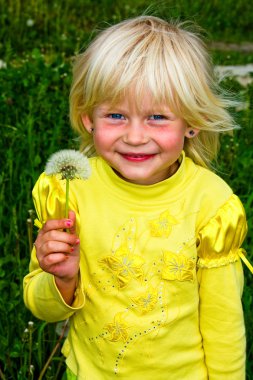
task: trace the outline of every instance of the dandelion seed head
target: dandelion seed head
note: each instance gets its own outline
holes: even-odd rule
[[[31,329],[33,328],[34,324],[34,322],[33,321],[29,321],[28,324],[28,328]]]
[[[26,21],[26,24],[28,27],[32,27],[34,24],[35,23],[33,19],[29,19]]]
[[[62,179],[72,180],[76,178],[79,179],[88,179],[91,173],[91,169],[89,163],[88,158],[81,153],[75,150],[62,150],[53,154],[49,159],[46,165],[45,172],[48,175],[60,175]]]
[[[6,61],[5,63],[1,58],[0,60],[0,69],[6,69],[7,67]]]

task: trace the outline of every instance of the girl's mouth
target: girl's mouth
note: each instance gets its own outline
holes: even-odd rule
[[[136,162],[141,162],[146,161],[154,157],[156,155],[154,154],[140,154],[128,153],[124,153],[126,154],[121,154],[123,158],[129,161]]]

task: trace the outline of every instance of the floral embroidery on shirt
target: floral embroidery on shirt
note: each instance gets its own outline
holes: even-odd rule
[[[151,236],[156,237],[161,237],[166,238],[171,234],[172,228],[174,225],[178,224],[178,223],[177,219],[170,215],[169,211],[168,210],[160,214],[158,218],[153,220],[149,222]]]
[[[141,280],[143,276],[143,271],[142,267],[145,261],[140,255],[134,253],[136,242],[136,222],[135,218],[130,218],[127,222],[120,227],[115,236],[113,240],[112,247],[112,255],[106,256],[99,260],[100,263],[103,267],[111,272],[118,283],[119,288],[122,288],[128,285],[128,284],[132,279]]]
[[[163,256],[164,264],[162,272],[162,278],[166,280],[192,281],[193,281],[194,277],[194,272],[195,264],[194,260],[188,259],[185,255],[181,254],[177,254],[169,251],[165,251]]]
[[[151,287],[150,287],[143,293],[142,293],[136,297],[131,298],[133,302],[137,307],[137,309],[142,313],[140,314],[145,314],[152,310],[153,310],[157,303],[158,296],[157,294],[157,290]]]
[[[133,252],[135,246],[136,238],[136,231],[137,227],[136,225],[137,223],[135,218],[130,218],[126,223],[122,225],[116,233],[113,240],[112,245],[112,252],[113,254],[120,249],[126,249],[130,252]]]
[[[100,262],[103,265],[113,273],[116,277],[118,281],[119,287],[122,288],[126,286],[132,279],[141,279],[143,275],[143,271],[142,268],[144,261],[142,257],[138,255],[130,253],[126,247],[121,247],[114,256],[107,256],[101,259]]]
[[[114,322],[108,324],[103,328],[108,331],[111,335],[109,340],[114,342],[121,341],[126,342],[128,339],[129,335],[127,330],[130,328],[125,321],[122,316],[122,313],[117,313],[114,318]]]
[[[181,206],[177,204],[172,211],[173,217],[168,210],[164,211],[156,210],[148,217],[144,214],[122,220],[108,242],[107,249],[101,252],[95,263],[100,265],[94,269],[89,292],[93,289],[94,297],[98,292],[108,300],[108,306],[107,310],[111,310],[113,314],[108,318],[108,313],[102,313],[100,320],[94,320],[96,332],[88,339],[99,347],[99,342],[115,344],[113,370],[115,375],[122,376],[125,363],[124,359],[136,344],[140,341],[151,346],[154,340],[164,328],[175,322],[180,316],[181,311],[178,294],[184,280],[188,288],[196,288],[190,283],[196,279],[196,239],[193,230],[180,233],[174,238],[172,232],[176,229],[180,230],[181,219],[185,220],[177,210]],[[149,335],[149,340],[144,340],[146,335]],[[149,347],[144,346],[148,351]]]

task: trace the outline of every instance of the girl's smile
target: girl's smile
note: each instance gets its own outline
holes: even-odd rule
[[[139,162],[148,160],[154,156],[153,154],[143,154],[127,153],[122,153],[122,156],[127,160],[134,162]]]
[[[128,181],[136,184],[147,185],[153,184],[164,180],[174,174],[178,168],[178,159],[184,146],[184,141],[185,137],[191,137],[186,122],[182,119],[173,114],[167,106],[153,106],[151,96],[145,95],[141,107],[137,108],[134,102],[134,96],[125,98],[122,102],[113,107],[108,103],[103,103],[94,109],[92,122],[88,115],[83,115],[82,120],[87,131],[90,132],[92,126],[94,130],[93,139],[97,154],[101,156],[116,172],[119,176]]]

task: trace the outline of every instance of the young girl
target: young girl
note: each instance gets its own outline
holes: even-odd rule
[[[219,134],[234,128],[233,120],[225,109],[232,104],[220,95],[214,81],[205,47],[198,35],[180,24],[170,23],[152,16],[141,16],[115,25],[102,32],[76,60],[70,100],[72,126],[81,134],[84,151],[94,156],[89,160],[93,172],[87,181],[76,179],[71,182],[69,219],[63,218],[65,202],[65,183],[53,176],[41,175],[32,192],[41,226],[32,255],[29,274],[24,278],[24,297],[26,305],[37,318],[53,322],[70,318],[70,329],[63,348],[69,373],[79,380],[143,379],[148,380],[243,380],[245,376],[245,332],[241,299],[243,287],[243,273],[239,256],[243,253],[240,248],[246,233],[245,213],[242,204],[226,183],[208,168],[217,155]]]

